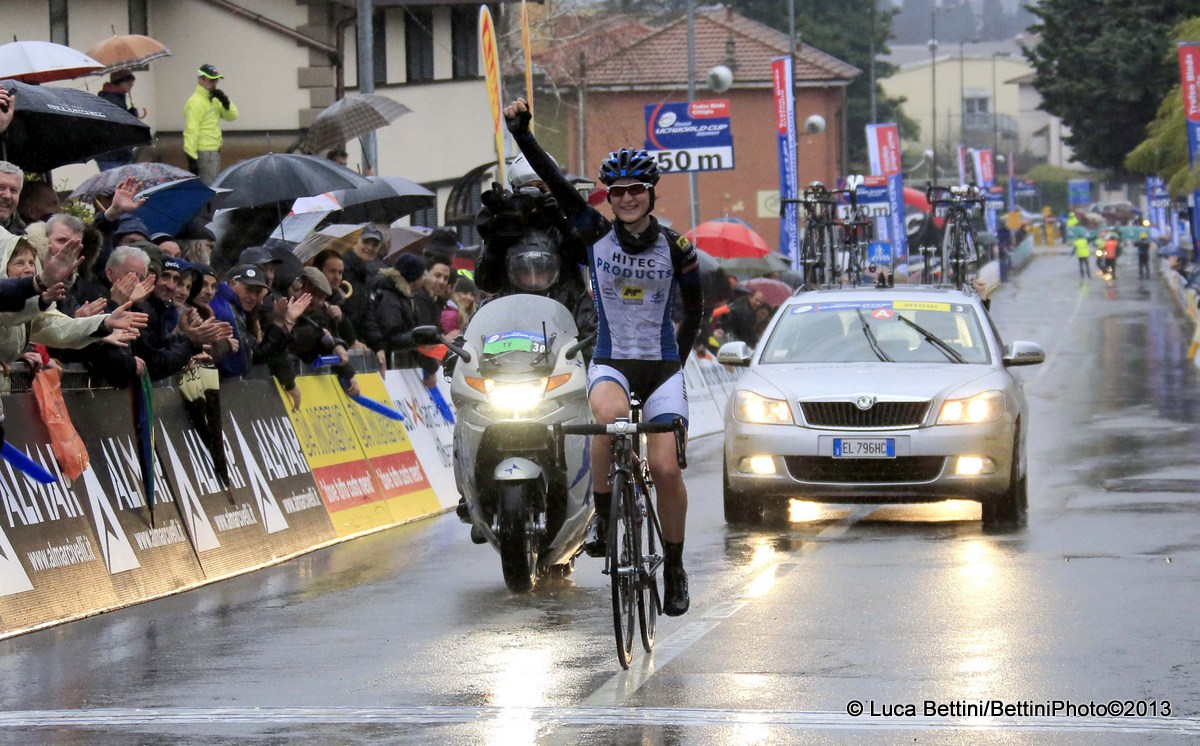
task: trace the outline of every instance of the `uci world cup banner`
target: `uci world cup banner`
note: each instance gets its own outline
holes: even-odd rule
[[[795,267],[799,242],[798,205],[786,201],[798,199],[797,148],[795,125],[795,104],[794,100],[792,59],[789,55],[772,59],[771,64],[776,114],[780,177],[780,251]]]
[[[907,250],[907,236],[905,224],[905,208],[903,198],[903,180],[901,168],[901,149],[898,125],[894,123],[866,125],[866,135],[872,175],[886,176],[888,184],[888,196],[890,204],[890,214],[876,219],[876,232],[878,240],[889,245],[896,281],[906,281],[908,273]]]
[[[1184,115],[1186,123],[1190,164],[1194,170],[1200,165],[1200,42],[1181,42],[1178,47]],[[1193,258],[1200,257],[1200,189],[1193,190],[1191,221]]]

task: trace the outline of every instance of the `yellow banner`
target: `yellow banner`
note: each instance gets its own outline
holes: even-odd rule
[[[493,21],[489,9],[485,5],[480,7],[479,22],[479,33],[481,49],[481,58],[484,64],[486,84],[488,92],[494,128],[495,148],[498,161],[497,180],[502,183],[506,183],[503,140],[504,125],[503,121],[500,74],[498,63],[498,52]]]
[[[526,1],[522,0],[522,42],[524,49],[524,55],[526,99],[530,113],[532,114],[534,102],[532,83],[532,69],[530,35],[528,12]],[[530,131],[533,132],[533,122],[530,121]]]
[[[928,302],[918,301],[893,301],[893,310],[916,310],[939,311],[949,312],[951,308],[949,303]]]

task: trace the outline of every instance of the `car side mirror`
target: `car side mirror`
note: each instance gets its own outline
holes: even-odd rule
[[[412,329],[411,334],[413,341],[420,345],[434,345],[442,343],[441,335],[437,327],[433,325],[422,325]]]
[[[744,367],[749,366],[753,352],[751,348],[743,341],[736,341],[723,344],[718,350],[717,359],[718,363],[725,365]]]
[[[1035,365],[1045,362],[1045,353],[1040,344],[1028,341],[1014,341],[1008,347],[1002,363],[1007,367],[1013,367]]]

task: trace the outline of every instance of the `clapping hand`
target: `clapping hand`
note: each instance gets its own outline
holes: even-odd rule
[[[124,215],[134,211],[145,202],[145,198],[137,199],[135,195],[139,192],[137,178],[130,176],[117,185],[110,206],[105,212],[105,217],[111,221],[117,221]]]
[[[107,305],[106,299],[102,298],[99,298],[84,304],[79,307],[74,314],[74,318],[80,319],[93,316],[103,311]]]
[[[65,299],[67,293],[65,283],[59,282],[48,288],[44,292],[40,294],[41,303],[47,306],[52,303]]]
[[[101,343],[117,347],[128,347],[131,342],[139,337],[139,332],[135,329],[130,329],[120,328],[113,331],[108,335],[100,339]]]
[[[139,312],[130,311],[131,302],[126,302],[109,315],[103,324],[109,330],[136,331],[147,326],[149,318],[147,314]]]
[[[48,256],[40,276],[36,278],[38,284],[42,287],[48,289],[54,285],[67,282],[82,263],[82,241],[77,236],[68,241],[60,248],[50,247]]]

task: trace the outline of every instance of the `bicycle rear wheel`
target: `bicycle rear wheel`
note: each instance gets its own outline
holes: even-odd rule
[[[609,526],[607,566],[610,575],[614,629],[618,659],[623,669],[628,669],[632,655],[634,628],[634,610],[637,603],[637,576],[640,563],[640,547],[638,541],[636,520],[632,520],[635,508],[633,485],[628,474],[619,471],[613,481],[612,511]]]
[[[652,652],[655,642],[656,626],[661,600],[658,582],[658,570],[661,564],[658,548],[660,532],[653,501],[653,491],[648,489],[642,492],[641,497],[644,510],[639,509],[639,528],[641,552],[641,560],[640,564],[644,582],[639,583],[637,595],[639,624],[643,649],[648,653]]]

